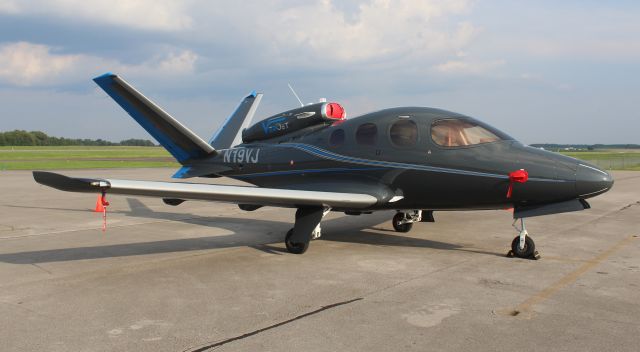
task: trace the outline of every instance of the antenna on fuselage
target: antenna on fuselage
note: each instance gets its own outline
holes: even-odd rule
[[[302,108],[303,106],[304,108],[304,103],[302,101],[296,93],[292,86],[289,83],[287,84],[289,88],[295,97],[299,102]]]

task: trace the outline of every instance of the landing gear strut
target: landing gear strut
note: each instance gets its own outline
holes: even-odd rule
[[[414,210],[411,212],[404,212],[398,211],[392,220],[392,224],[395,230],[395,231],[405,233],[410,231],[412,227],[414,222],[420,222],[422,219],[422,210]]]
[[[539,253],[535,249],[535,244],[533,240],[529,235],[525,227],[524,218],[515,219],[512,225],[520,234],[514,238],[511,244],[511,250],[507,256],[511,257],[513,256],[521,258],[534,259],[539,259],[540,257]],[[520,221],[520,228],[517,224],[518,220]]]

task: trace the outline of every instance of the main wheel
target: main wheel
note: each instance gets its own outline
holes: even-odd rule
[[[405,233],[410,231],[413,225],[413,223],[403,223],[403,222],[405,215],[402,213],[396,213],[393,218],[392,221],[393,226],[395,230],[395,231]]]
[[[310,243],[295,243],[291,241],[291,238],[293,234],[293,229],[290,229],[287,233],[285,239],[285,244],[287,249],[290,253],[297,254],[301,254],[305,253],[308,248],[309,244]]]
[[[535,244],[533,240],[530,236],[525,236],[525,244],[523,249],[519,249],[520,237],[516,236],[513,240],[511,245],[513,254],[518,257],[523,258],[532,258],[535,251]]]

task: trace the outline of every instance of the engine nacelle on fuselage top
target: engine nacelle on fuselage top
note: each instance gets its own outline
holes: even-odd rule
[[[277,114],[265,119],[242,131],[242,139],[244,143],[268,139],[284,135],[301,129],[320,124],[332,123],[336,121],[345,119],[346,114],[344,109],[339,103],[316,103]]]

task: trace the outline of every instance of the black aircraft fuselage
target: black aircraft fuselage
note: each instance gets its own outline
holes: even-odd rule
[[[402,107],[382,110],[346,120],[315,125],[276,137],[242,144],[230,149],[221,150],[218,155],[183,168],[183,172],[196,169],[201,176],[208,169],[214,174],[241,180],[262,187],[372,194],[382,201],[367,210],[406,209],[452,210],[459,209],[502,209],[511,207],[534,206],[592,197],[605,192],[612,186],[613,180],[608,173],[580,160],[524,145],[496,129],[473,118],[440,109],[417,107]],[[523,168],[529,174],[526,183],[514,183],[511,197],[506,197],[510,183],[509,173]],[[393,202],[388,201],[397,196],[400,200]],[[347,211],[351,209],[333,209]]]
[[[93,80],[181,163],[182,167],[173,177],[181,179],[225,176],[247,182],[259,187],[95,178],[74,178],[48,172],[34,172],[35,181],[61,190],[79,192],[101,192],[103,202],[105,193],[143,196],[162,197],[167,205],[178,205],[187,200],[223,201],[238,204],[241,209],[249,211],[265,206],[296,208],[294,227],[285,235],[285,245],[290,252],[300,254],[305,252],[311,240],[321,236],[321,219],[330,211],[340,211],[353,215],[388,209],[398,210],[391,223],[397,232],[408,232],[414,222],[434,221],[433,210],[494,209],[513,208],[513,217],[520,220],[519,235],[511,242],[512,253],[520,258],[537,257],[534,243],[525,229],[524,218],[586,209],[590,207],[585,199],[604,193],[611,188],[613,181],[608,173],[583,161],[523,145],[506,134],[473,118],[443,110],[419,107],[393,108],[370,113],[347,120],[340,104],[321,102],[286,111],[267,118],[247,128],[262,97],[261,93],[251,92],[207,143],[118,76],[109,72]]]

